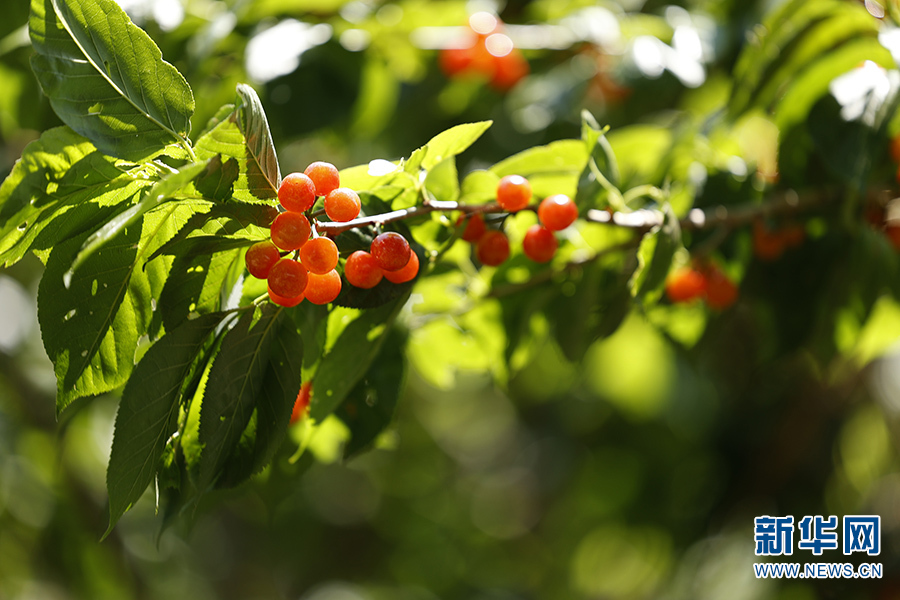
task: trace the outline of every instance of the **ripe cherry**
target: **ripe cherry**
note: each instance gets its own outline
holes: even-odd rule
[[[327,304],[335,300],[341,291],[342,285],[340,276],[335,270],[331,270],[324,274],[320,274],[310,273],[307,285],[304,294],[305,298],[314,304],[319,305]]]
[[[752,238],[754,255],[758,258],[764,261],[774,261],[782,255],[785,249],[785,239],[776,231],[770,230],[760,221],[755,221],[753,227]]]
[[[281,258],[271,269],[268,276],[268,283],[269,289],[277,295],[284,298],[293,299],[303,294],[308,280],[308,272],[301,264],[289,258]]]
[[[326,237],[319,237],[309,241],[300,248],[300,259],[303,265],[312,273],[321,275],[327,273],[332,270],[337,266],[339,255],[336,244],[330,239]]]
[[[671,273],[667,279],[665,285],[666,294],[671,302],[677,303],[684,302],[688,302],[702,296],[706,293],[706,278],[703,273],[690,267],[682,267]]]
[[[281,257],[278,249],[272,241],[266,240],[252,245],[247,251],[245,258],[245,262],[248,270],[251,275],[259,279],[266,279],[271,268]]]
[[[477,242],[486,231],[486,227],[483,214],[481,213],[475,213],[466,219],[466,215],[461,215],[456,222],[458,226],[463,223],[465,224],[460,237],[464,240],[471,243]]]
[[[340,178],[338,170],[333,164],[322,161],[317,161],[312,163],[305,169],[304,174],[308,176],[314,184],[317,196],[326,196],[332,191],[336,189],[340,186]]]
[[[302,293],[296,297],[290,298],[279,295],[272,290],[270,284],[267,284],[267,289],[268,295],[271,301],[276,304],[283,307],[292,307],[298,305],[304,300],[304,296]]]
[[[491,86],[502,92],[508,91],[513,87],[530,72],[530,68],[529,64],[520,51],[514,49],[510,52],[502,56],[494,57],[494,71],[490,81]]]
[[[325,197],[324,205],[326,213],[332,221],[339,222],[344,222],[349,221],[355,218],[359,215],[361,204],[360,199],[356,192],[348,188],[336,188]]]
[[[528,229],[523,239],[523,251],[528,257],[536,262],[544,263],[552,259],[558,247],[558,243],[552,231],[540,225],[535,224]]]
[[[541,223],[548,229],[552,231],[559,231],[571,225],[578,218],[578,210],[574,202],[566,194],[557,194],[546,198],[540,203],[538,210],[538,216]]]
[[[403,268],[409,261],[411,252],[409,244],[405,238],[400,234],[395,232],[384,232],[375,237],[370,246],[370,252],[380,268],[385,271],[396,271]]]
[[[290,424],[294,424],[304,417],[307,413],[311,398],[312,386],[311,380],[302,384],[294,404],[290,420]]]
[[[383,271],[384,278],[396,284],[404,283],[410,281],[416,277],[419,269],[419,258],[415,252],[411,252],[410,257],[406,265],[402,268],[396,271]]]
[[[296,212],[303,212],[311,208],[314,204],[316,200],[316,187],[312,180],[304,173],[291,173],[283,179],[282,183],[278,191],[278,197],[281,204],[286,210]]]
[[[731,306],[738,299],[738,288],[718,267],[712,266],[707,269],[705,274],[706,282],[706,302],[709,307],[718,310],[723,310]]]
[[[295,212],[285,212],[279,214],[274,220],[271,226],[271,237],[275,245],[284,250],[290,251],[298,249],[306,243],[310,236],[311,232],[311,227],[309,221],[303,214]]]
[[[507,175],[500,180],[497,190],[497,201],[500,206],[509,211],[513,212],[518,211],[526,207],[530,202],[532,193],[530,184],[527,179],[519,175]]]
[[[492,230],[485,233],[479,241],[476,247],[476,254],[480,262],[485,265],[492,266],[497,266],[503,263],[508,257],[510,253],[510,248],[507,236],[502,232],[496,230]]]
[[[370,253],[363,251],[354,251],[347,259],[344,268],[344,274],[350,284],[356,287],[366,289],[370,289],[376,286],[383,279],[383,270],[379,267],[377,263]]]

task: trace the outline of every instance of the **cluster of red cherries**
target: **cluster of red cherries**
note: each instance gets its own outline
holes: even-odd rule
[[[470,17],[467,34],[455,47],[445,48],[440,52],[439,61],[442,70],[447,77],[456,78],[473,76],[483,78],[496,90],[504,92],[510,89],[530,72],[529,63],[516,47],[510,37],[503,32],[502,22],[493,15],[486,12],[477,12]]]
[[[738,287],[716,264],[697,260],[691,265],[676,269],[670,273],[665,284],[665,292],[670,301],[674,303],[686,303],[701,299],[711,308],[715,310],[723,310],[734,304],[738,297]]]
[[[532,225],[526,232],[522,242],[524,254],[533,261],[543,263],[550,261],[557,251],[558,243],[554,233],[570,226],[578,218],[578,210],[571,198],[564,194],[556,194],[543,199],[537,209],[539,224]],[[474,244],[477,258],[483,265],[498,266],[507,260],[510,254],[510,246],[508,238],[504,232],[498,229],[489,229],[481,212],[461,215],[456,223],[463,227],[460,237],[464,240]],[[496,196],[497,204],[505,210],[512,213],[520,211],[528,206],[532,197],[532,190],[529,180],[519,175],[507,175],[499,181]]]
[[[254,277],[266,280],[269,298],[276,304],[286,307],[296,306],[305,299],[314,304],[328,304],[336,299],[342,288],[342,279],[337,271],[339,252],[335,242],[328,237],[318,235],[307,215],[319,197],[324,198],[324,212],[334,222],[349,222],[359,215],[361,204],[358,194],[350,188],[340,187],[339,172],[335,166],[326,162],[318,161],[309,165],[303,173],[292,173],[284,178],[278,192],[278,199],[283,209],[271,224],[269,240],[256,243],[249,248],[245,257],[247,269]],[[349,256],[344,265],[344,276],[350,285],[368,289],[378,284],[383,277],[395,283],[410,281],[418,272],[419,260],[404,237],[392,231],[378,235],[372,242],[370,252],[358,251]]]

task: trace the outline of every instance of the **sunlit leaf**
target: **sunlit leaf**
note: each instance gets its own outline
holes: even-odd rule
[[[32,66],[55,111],[65,123],[90,140],[104,153],[131,160],[142,160],[173,143],[186,144],[194,102],[192,92],[182,75],[171,65],[163,60],[159,49],[146,33],[132,23],[123,10],[112,0],[81,1],[77,0],[32,0],[29,30],[35,53]]]

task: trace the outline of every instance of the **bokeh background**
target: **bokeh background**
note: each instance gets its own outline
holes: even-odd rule
[[[410,337],[407,352],[390,358],[410,365],[393,425],[371,451],[340,461],[341,426],[323,426],[297,462],[284,458],[248,485],[212,496],[190,515],[167,524],[155,514],[152,488],[102,543],[106,522],[105,472],[118,398],[112,394],[81,402],[57,421],[54,411],[55,380],[37,329],[35,297],[42,264],[33,257],[0,272],[0,600],[115,599],[492,600],[561,599],[782,600],[900,598],[900,475],[897,443],[900,438],[900,306],[896,300],[897,259],[875,263],[845,247],[846,237],[826,235],[827,221],[808,222],[809,243],[773,263],[751,259],[749,231],[740,231],[726,247],[742,286],[738,303],[721,314],[699,306],[632,309],[615,332],[588,347],[581,360],[568,360],[539,318],[531,320],[515,353],[502,363],[505,321],[494,303],[467,308],[444,284],[424,284],[400,322]],[[321,159],[342,167],[405,155],[450,125],[491,118],[495,125],[460,160],[461,172],[493,163],[525,148],[580,135],[582,109],[610,128],[611,145],[639,174],[663,160],[688,177],[699,165],[706,179],[699,205],[736,202],[758,183],[773,184],[778,133],[763,113],[720,145],[710,126],[727,101],[739,52],[777,0],[484,1],[430,0],[121,0],[122,5],[195,89],[197,131],[234,95],[235,83],[249,82],[261,93],[284,174]],[[881,514],[884,579],[868,581],[775,581],[754,579],[754,516]],[[0,27],[0,174],[7,174],[26,144],[58,122],[30,71],[26,2],[5,5]],[[440,66],[440,48],[458,43],[472,14],[498,14],[531,72],[509,89],[496,90],[484,78],[448,75]],[[874,168],[869,186],[897,195],[884,135],[872,142]],[[863,276],[873,289],[833,306],[834,290],[852,289]],[[809,187],[831,182],[807,174],[789,183]],[[848,2],[875,20],[881,4]],[[894,253],[887,240],[872,235],[873,253]],[[896,28],[880,10],[884,39]],[[820,560],[844,561],[839,551]]]

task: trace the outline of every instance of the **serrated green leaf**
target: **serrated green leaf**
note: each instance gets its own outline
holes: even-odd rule
[[[681,239],[681,230],[679,222],[669,206],[664,206],[665,216],[662,225],[655,227],[643,237],[637,253],[638,265],[629,282],[628,287],[633,297],[641,299],[646,303],[655,303],[661,295],[662,288],[676,252],[682,246]]]
[[[230,157],[223,163],[221,155],[216,155],[208,161],[205,169],[197,177],[194,182],[196,188],[204,197],[217,202],[223,202],[233,197],[234,185],[240,173],[240,168],[236,159]]]
[[[76,398],[110,391],[126,382],[134,366],[134,355],[138,340],[147,330],[152,312],[152,299],[159,297],[171,260],[163,257],[147,263],[143,259],[154,250],[161,240],[173,234],[190,212],[190,208],[175,204],[165,209],[145,214],[142,220],[125,229],[119,237],[89,257],[67,282],[65,278],[75,251],[83,244],[86,234],[68,240],[53,248],[39,287],[38,300],[38,316],[45,348],[54,365],[58,384],[57,411],[61,412]]]
[[[277,192],[281,177],[267,121],[258,97],[252,89],[242,84],[237,88],[243,102],[227,117],[223,119],[209,131],[198,139],[194,149],[198,158],[211,160],[217,157],[225,165],[232,159],[236,161],[239,175],[231,184],[233,198],[239,201],[257,203],[277,198]]]
[[[391,422],[398,402],[406,369],[406,360],[404,354],[405,336],[394,327],[385,342],[384,349],[373,362],[367,371],[335,413],[350,430],[351,437],[343,449],[344,458],[348,459],[370,446]]]
[[[46,250],[71,237],[97,226],[119,209],[107,208],[131,202],[143,188],[152,184],[145,167],[125,164],[102,154],[87,140],[67,127],[57,127],[44,132],[39,139],[29,144],[0,188],[0,263],[7,266],[18,261],[32,248]]]
[[[238,113],[240,117],[241,130],[245,138],[247,153],[252,160],[248,160],[248,170],[250,179],[261,177],[266,181],[255,186],[260,189],[269,186],[277,192],[281,184],[280,168],[266,115],[261,101],[253,88],[245,84],[238,84],[236,91],[241,100]]]
[[[239,248],[198,256],[176,256],[161,292],[157,310],[154,314],[154,320],[159,320],[168,330],[176,327],[187,319],[192,313],[203,314],[215,312],[221,309],[244,267],[242,258],[244,253]],[[155,322],[151,330],[157,330],[159,323]]]
[[[774,107],[775,121],[780,131],[784,132],[804,121],[815,103],[828,92],[831,81],[837,76],[855,68],[861,61],[870,60],[882,65],[893,68],[894,62],[890,52],[875,39],[870,37],[864,37],[846,43],[827,55],[821,58],[795,77],[790,86]]]
[[[742,50],[734,69],[734,79],[736,85],[729,104],[729,114],[734,118],[749,108],[753,92],[764,78],[766,71],[772,69],[771,65],[781,54],[781,49],[789,44],[791,40],[829,12],[835,5],[834,0],[827,0],[820,2],[809,2],[805,0],[790,0],[782,4],[765,18],[762,24],[751,32],[751,38]]]
[[[179,247],[185,240],[194,235],[212,235],[225,238],[244,238],[258,241],[267,238],[268,229],[278,212],[275,207],[268,205],[238,203],[214,204],[205,213],[197,206],[197,211],[184,225],[179,232],[164,244],[151,256],[149,261],[161,254],[183,255],[184,250]],[[187,250],[192,249],[188,245]]]
[[[90,140],[104,153],[129,160],[144,160],[173,142],[189,148],[188,135],[195,102],[190,87],[175,67],[162,60],[161,52],[145,32],[133,24],[122,9],[112,0],[32,0],[29,31],[36,54],[32,58],[32,67],[54,110],[67,125]]]
[[[281,308],[266,302],[262,307],[244,313],[234,327],[226,333],[211,368],[204,392],[200,414],[199,440],[202,447],[199,463],[199,488],[204,491],[215,482],[227,460],[240,441],[253,413],[263,401],[268,404],[273,414],[278,413],[278,407],[284,409],[289,417],[293,401],[298,393],[302,358],[293,362],[290,356],[275,356],[286,347],[280,340],[283,335],[296,336],[292,321],[289,327],[284,327],[285,315]],[[302,350],[300,343],[295,339],[286,345]],[[295,388],[289,390],[282,387],[294,381],[298,382]],[[280,374],[271,381],[273,369]]]
[[[207,161],[186,165],[176,172],[168,175],[153,185],[138,203],[128,209],[107,222],[99,229],[89,236],[73,261],[70,273],[79,268],[90,255],[97,251],[115,237],[128,226],[136,222],[143,214],[156,207],[175,193],[205,169],[207,163]]]
[[[479,122],[457,125],[438,134],[432,138],[424,145],[413,152],[404,164],[404,170],[409,173],[416,174],[420,169],[429,170],[443,160],[460,154],[470,146],[492,125],[492,121],[481,121]]]
[[[124,390],[116,418],[113,442],[107,473],[107,487],[110,500],[108,534],[125,511],[137,501],[154,478],[168,439],[177,429],[179,401],[184,390],[185,381],[213,329],[222,321],[223,314],[215,314],[188,321],[159,340],[149,349],[135,368]]]
[[[847,41],[859,39],[868,36],[874,39],[878,31],[877,22],[862,8],[847,4],[838,4],[827,16],[809,28],[803,35],[792,42],[790,52],[786,52],[772,65],[773,69],[760,84],[752,96],[752,105],[768,107],[783,93],[786,86],[792,85],[798,74],[816,61],[832,52],[840,52],[840,46]]]
[[[311,400],[310,415],[316,422],[320,422],[337,408],[365,373],[382,346],[387,332],[408,296],[408,294],[380,307],[364,311],[344,328],[329,351],[322,359],[314,380],[314,392]]]

